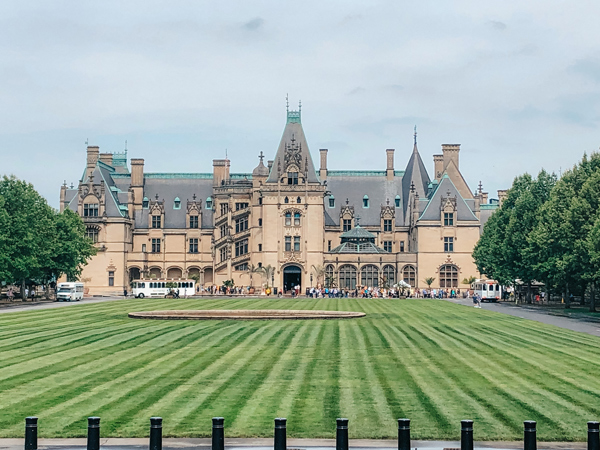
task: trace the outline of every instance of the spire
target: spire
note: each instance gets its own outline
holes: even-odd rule
[[[407,216],[407,209],[409,205],[409,195],[412,193],[416,195],[420,198],[426,198],[429,190],[428,186],[430,182],[430,179],[423,162],[418,151],[417,144],[417,134],[416,125],[415,125],[413,137],[414,143],[413,152],[406,167],[402,180],[402,196],[405,220],[410,220]]]
[[[417,127],[415,124],[414,129],[414,142],[413,153],[418,153],[417,144]]]

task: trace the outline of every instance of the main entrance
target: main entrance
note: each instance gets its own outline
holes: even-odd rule
[[[293,288],[297,286],[301,286],[301,275],[302,269],[297,266],[289,266],[283,269],[283,275],[284,291],[287,293]]]

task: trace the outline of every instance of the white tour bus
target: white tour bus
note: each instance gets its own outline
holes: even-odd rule
[[[499,301],[502,297],[502,288],[499,283],[493,280],[482,280],[476,280],[471,286],[473,291],[473,295],[478,294],[480,297],[482,302],[487,301],[491,302],[495,302]]]
[[[84,284],[79,282],[65,282],[57,284],[57,292],[56,296],[58,301],[79,301],[83,299],[84,289]]]
[[[164,297],[168,295],[170,290],[175,292],[179,291],[179,297],[185,297],[195,295],[195,280],[179,279],[175,280],[171,279],[143,279],[141,280],[136,280],[132,282],[132,292],[134,296],[138,298],[153,297]],[[175,283],[177,286],[170,289],[166,287],[167,283]]]

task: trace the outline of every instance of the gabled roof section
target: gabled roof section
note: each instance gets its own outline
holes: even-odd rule
[[[307,173],[307,180],[311,183],[320,183],[320,180],[315,170],[301,122],[300,108],[298,111],[287,111],[287,122],[276,154],[271,172],[267,180],[268,183],[276,183],[281,176],[287,172],[288,167],[295,166],[301,174]]]
[[[478,221],[478,219],[448,175],[449,174],[444,174],[436,190],[427,204],[423,212],[419,218],[419,221],[441,221],[441,216],[440,207],[442,197],[456,197],[456,205],[457,221]]]
[[[453,183],[461,194],[464,199],[469,199],[473,198],[471,191],[456,164],[453,160],[450,160],[447,165],[445,169],[445,173],[449,176]]]
[[[413,184],[416,192],[420,198],[426,197],[429,189],[430,179],[424,164],[418,151],[417,144],[417,134],[415,128],[413,151],[406,168],[402,181],[403,209],[405,218],[409,203],[409,199],[411,187]]]

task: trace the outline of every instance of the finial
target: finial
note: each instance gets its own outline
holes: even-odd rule
[[[193,200],[195,201],[197,197],[195,193],[193,195]]]
[[[415,124],[414,129],[414,144],[416,147],[417,143],[417,127]]]
[[[228,157],[228,151],[226,147],[225,152],[225,158],[227,161]]]
[[[259,155],[260,162],[262,165],[264,157],[262,150]]]
[[[85,143],[87,145],[89,145],[89,142],[87,137]]]
[[[478,190],[479,194],[483,193],[482,192],[482,182],[481,180],[479,181]]]
[[[155,196],[156,201],[158,201],[159,196],[157,192]]]
[[[65,179],[63,185],[64,186],[66,187],[67,185],[67,183]]]
[[[73,182],[71,182],[70,189],[74,189],[74,185]]]
[[[295,141],[295,135],[293,132],[292,135],[291,142],[294,143]]]
[[[127,151],[127,140],[125,140],[125,149],[124,149],[126,153]]]
[[[387,198],[386,202],[389,207],[390,202],[389,198]]]
[[[361,215],[356,215],[355,218],[355,227],[360,227],[359,222],[361,217],[359,216]]]
[[[290,113],[289,112],[289,98],[287,93],[286,95],[286,112]]]
[[[347,206],[349,203],[349,199],[347,198],[345,202]]]
[[[301,106],[302,108],[301,100],[299,100],[299,112],[301,112]]]
[[[449,198],[451,195],[451,193],[449,189],[447,191],[447,197]]]
[[[415,192],[415,186],[414,181],[411,181],[410,190],[411,192]]]

